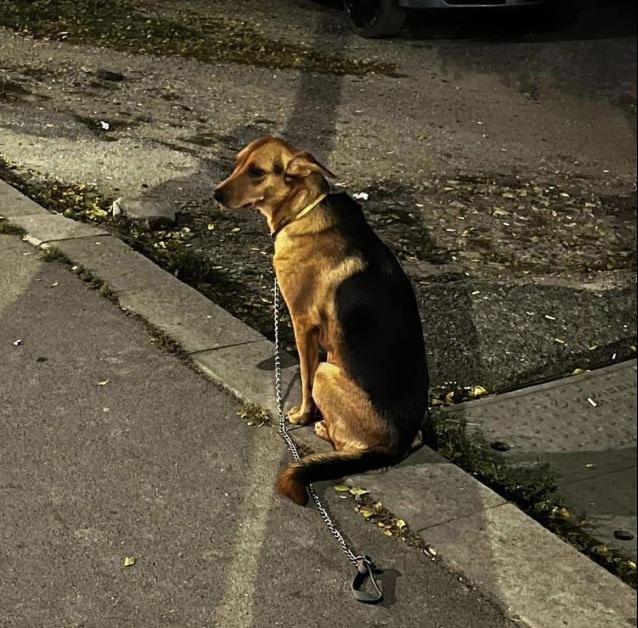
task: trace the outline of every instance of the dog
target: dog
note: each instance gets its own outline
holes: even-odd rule
[[[307,151],[298,151],[283,139],[268,136],[252,141],[236,155],[233,172],[215,188],[214,197],[226,209],[256,208],[265,218],[274,241],[273,265],[283,297],[290,313],[300,362],[301,403],[287,413],[292,424],[307,425],[319,413],[321,420],[315,423],[315,433],[332,445],[334,452],[307,455],[301,461],[289,464],[277,475],[276,490],[302,506],[309,500],[306,485],[396,464],[408,455],[421,428],[426,409],[428,385],[424,341],[415,293],[398,261],[367,223],[360,206],[345,193],[331,193],[326,177],[335,176]]]

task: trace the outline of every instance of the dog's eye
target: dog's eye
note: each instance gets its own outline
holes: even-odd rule
[[[258,178],[264,175],[266,173],[262,169],[252,165],[248,171],[249,176],[253,178]]]

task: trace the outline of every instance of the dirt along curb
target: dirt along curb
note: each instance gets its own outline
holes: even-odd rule
[[[636,626],[635,592],[471,476],[425,446],[404,463],[386,472],[350,478],[350,485],[364,486],[428,545],[430,551],[498,601],[510,615],[533,627],[573,626],[578,627]],[[42,249],[56,248],[74,264],[82,267],[110,287],[123,309],[138,315],[176,342],[199,369],[242,401],[275,411],[273,384],[273,343],[105,231],[50,213],[5,183],[0,181],[0,217],[23,230],[25,240]],[[289,357],[284,363],[284,399],[296,399],[299,390],[296,363]],[[294,429],[294,437],[301,443],[320,450],[321,445],[308,428]]]

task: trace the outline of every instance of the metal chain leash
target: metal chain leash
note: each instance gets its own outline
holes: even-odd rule
[[[328,529],[343,551],[350,562],[358,568],[351,586],[355,599],[364,603],[377,603],[382,601],[383,594],[373,575],[381,572],[367,555],[355,555],[335,525],[311,483],[306,487],[310,496]],[[286,426],[286,418],[283,408],[283,399],[281,377],[280,337],[279,332],[280,304],[280,293],[276,276],[275,276],[273,289],[274,337],[275,350],[274,359],[276,403],[278,416],[278,431],[285,442],[295,462],[299,462],[301,458],[297,446],[291,438]],[[376,593],[372,594],[359,590],[368,577]]]

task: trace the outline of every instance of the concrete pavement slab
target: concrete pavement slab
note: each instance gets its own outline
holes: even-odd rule
[[[258,341],[263,337],[189,286],[179,281],[143,256],[135,252],[119,240],[110,236],[69,240],[56,243],[56,247],[72,260],[100,277],[117,295],[121,306],[138,314],[150,323],[173,338],[188,353],[234,344]]]
[[[420,532],[429,527],[477,513],[507,503],[504,499],[428,447],[424,446],[399,464],[389,469],[350,476],[346,481],[347,485],[363,487],[373,495],[383,497],[383,504],[389,510],[409,522],[412,530]],[[301,443],[314,451],[331,451],[330,445],[315,436],[313,424],[305,427],[291,426],[290,431],[296,442]]]
[[[266,408],[274,415],[277,411],[274,390],[274,344],[265,339],[256,342],[240,343],[194,354],[190,357],[196,365],[212,379],[232,392],[239,398]],[[282,390],[285,407],[298,403],[299,395],[298,364],[286,354],[282,354]]]
[[[463,417],[469,422],[478,423],[489,438],[508,442],[515,439],[512,443],[513,449],[529,452],[571,452],[579,449],[596,450],[606,450],[624,447],[636,442],[636,360],[630,360],[623,363],[503,394],[453,406],[447,411],[456,418]]]
[[[186,284],[172,280],[169,275],[159,286],[154,285],[144,290],[122,294],[119,301],[123,308],[137,313],[150,323],[170,336],[188,353],[197,352],[260,341],[263,337],[259,333],[244,325],[231,315]]]
[[[12,217],[11,221],[24,229],[29,233],[26,237],[31,244],[38,246],[46,243],[75,238],[104,235],[109,235],[106,230],[74,221],[57,214],[45,213],[47,214],[31,214]]]
[[[636,465],[634,459],[633,463],[628,465],[623,469],[572,482],[559,482],[559,492],[565,504],[574,505],[578,513],[587,523],[583,528],[589,533],[609,546],[632,558],[636,562],[637,558],[636,525]]]
[[[248,426],[233,414],[238,402],[187,367],[179,359],[156,348],[139,323],[88,289],[60,263],[44,264],[19,238],[0,235],[0,284],[7,285],[19,276],[19,289],[0,291],[0,490],[3,506],[0,510],[0,624],[9,627],[62,625],[225,627],[298,626],[435,626],[443,628],[497,628],[513,626],[494,605],[418,550],[384,536],[352,512],[351,505],[329,490],[328,504],[354,546],[371,554],[386,570],[383,583],[388,597],[381,607],[367,607],[354,602],[346,584],[353,572],[313,508],[301,509],[274,495],[272,480],[285,455],[284,446],[271,429]],[[127,556],[135,563],[124,567]]]
[[[591,524],[585,528],[598,540],[636,559],[637,516],[636,503],[636,359],[623,363],[544,384],[455,406],[446,410],[446,415],[455,420],[464,419],[471,426],[482,431],[489,441],[505,443],[509,450],[501,454],[513,462],[527,463],[537,461],[549,463],[558,476],[558,491],[564,504]],[[617,531],[629,532],[628,538],[617,539]]]
[[[9,218],[14,218],[20,216],[39,214],[43,215],[49,214],[45,209],[21,193],[13,187],[0,180],[0,217]]]
[[[123,295],[136,291],[147,289],[150,285],[159,285],[166,276],[166,272],[144,256],[134,251],[119,239],[108,236],[90,237],[63,241],[55,243],[55,247],[75,262],[96,275],[99,270],[100,278],[118,291],[118,294]]]
[[[393,512],[398,513],[410,523],[412,529],[420,533],[427,528],[452,520],[466,517],[490,508],[505,504],[505,500],[441,456],[427,447],[423,447],[389,473],[373,473],[351,477],[349,482],[362,485],[374,495],[384,495],[384,506]],[[417,493],[420,499],[413,499]]]
[[[565,560],[565,543],[532,521],[513,505],[506,504],[463,519],[429,528],[423,536],[454,564],[463,565],[463,570],[476,582],[495,592],[507,607],[513,608],[528,625],[546,628],[566,627],[571,628],[609,628],[636,625],[635,593],[609,573],[601,570],[594,580],[590,580],[591,560],[576,552],[570,552],[569,559]],[[472,538],[471,544],[464,540],[468,537]]]

